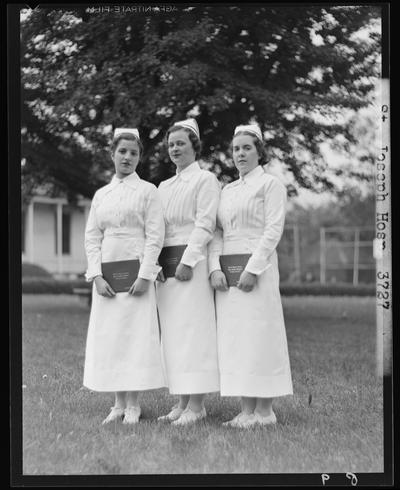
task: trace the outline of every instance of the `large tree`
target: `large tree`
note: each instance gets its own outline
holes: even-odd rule
[[[21,23],[22,115],[22,174],[27,190],[45,182],[57,192],[61,189],[72,196],[78,194],[90,197],[98,186],[106,182],[112,169],[108,149],[112,128],[120,126],[138,127],[146,150],[139,170],[141,176],[157,184],[173,173],[163,143],[166,129],[174,122],[192,115],[196,117],[202,133],[203,157],[221,179],[230,180],[236,175],[229,156],[229,146],[234,126],[254,120],[259,123],[265,133],[270,158],[279,158],[284,169],[293,174],[295,185],[321,191],[335,188],[320,150],[320,144],[341,134],[346,145],[355,141],[346,119],[349,114],[368,103],[379,73],[379,33],[375,26],[380,17],[380,8],[368,6],[348,7],[332,6],[197,6],[188,7],[178,6],[169,12],[152,10],[151,14],[139,11],[95,8],[55,9],[38,8],[23,16]]]

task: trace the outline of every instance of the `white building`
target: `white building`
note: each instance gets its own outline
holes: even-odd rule
[[[68,276],[73,277],[86,271],[87,264],[84,247],[84,232],[91,201],[87,199],[79,199],[77,205],[71,206],[64,197],[56,198],[38,195],[33,197],[29,204],[22,213],[22,262],[28,262],[42,266],[56,277]]]

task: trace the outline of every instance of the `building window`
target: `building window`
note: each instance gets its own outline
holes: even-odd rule
[[[71,252],[71,215],[70,210],[63,207],[62,216],[62,221],[61,226],[62,236],[61,251],[63,255],[69,255]],[[57,255],[58,244],[57,221],[57,211],[55,211],[55,251]]]
[[[62,253],[63,255],[67,255],[71,253],[70,249],[71,227],[71,215],[68,211],[64,211],[62,214]]]

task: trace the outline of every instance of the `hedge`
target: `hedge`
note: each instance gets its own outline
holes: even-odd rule
[[[38,277],[45,278],[51,278],[53,277],[51,273],[50,273],[45,269],[43,267],[36,264],[31,263],[27,262],[23,262],[21,265],[21,273],[23,278],[28,277],[33,278],[31,277],[40,278]]]
[[[282,296],[305,295],[319,295],[342,296],[375,296],[376,292],[376,288],[375,284],[363,284],[355,286],[345,283],[333,283],[329,284],[311,283],[280,283],[280,289]],[[22,292],[26,294],[73,294],[73,288],[83,288],[91,290],[92,285],[83,279],[69,280],[58,280],[46,278],[28,278],[22,278]]]
[[[280,289],[282,296],[305,295],[315,295],[322,296],[320,295],[331,296],[376,296],[376,284],[360,284],[356,286],[348,283],[331,283],[327,284],[315,283],[280,283]]]
[[[59,280],[51,278],[35,278],[27,277],[22,279],[22,293],[27,294],[73,294],[73,288],[84,288],[91,289],[92,285],[83,279],[69,280],[71,279]]]

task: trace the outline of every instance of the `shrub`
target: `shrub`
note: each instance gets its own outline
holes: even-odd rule
[[[26,262],[22,263],[22,277],[41,277],[52,278],[52,274],[50,273],[45,269],[41,266],[31,263]]]
[[[348,283],[333,283],[329,284],[311,283],[280,283],[280,291],[283,296],[304,295],[347,296],[375,296],[376,292],[376,288],[375,284],[361,284],[356,286]]]
[[[284,282],[280,284],[280,289],[282,296],[306,295],[331,296],[375,296],[376,288],[374,284],[363,284],[355,286],[347,283],[322,284],[318,283],[288,283]],[[73,294],[73,288],[81,288],[91,290],[92,285],[83,279],[67,280],[58,280],[51,278],[44,277],[40,278],[26,277],[22,279],[22,292],[26,294]]]
[[[22,279],[22,293],[29,294],[73,294],[73,288],[84,288],[91,289],[91,285],[84,280],[80,279],[72,280],[67,279],[63,280],[58,280],[51,278],[38,278],[26,277]]]

